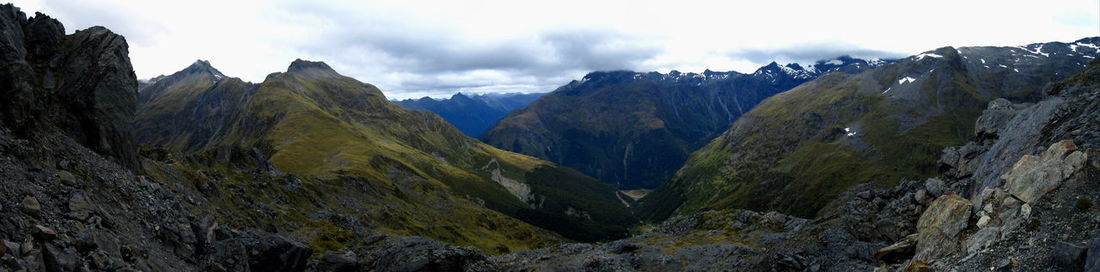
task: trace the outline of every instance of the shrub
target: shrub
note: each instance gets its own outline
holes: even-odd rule
[[[1078,197],[1076,200],[1075,207],[1080,211],[1086,211],[1090,209],[1093,205],[1093,201],[1091,198],[1085,197]]]

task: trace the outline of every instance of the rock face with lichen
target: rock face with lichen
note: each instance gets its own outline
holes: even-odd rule
[[[946,194],[934,200],[919,218],[917,228],[918,233],[915,259],[927,261],[934,260],[957,250],[959,242],[958,237],[961,231],[966,228],[971,210],[971,205],[969,201],[955,194]]]
[[[1066,140],[1053,144],[1039,156],[1025,155],[1018,160],[1008,172],[1000,177],[1005,180],[1005,188],[1007,193],[1020,200],[1028,203],[1036,201],[1043,195],[1057,188],[1063,180],[1077,172],[1083,167],[1087,158],[1085,154],[1076,150],[1076,146],[1072,140]]]

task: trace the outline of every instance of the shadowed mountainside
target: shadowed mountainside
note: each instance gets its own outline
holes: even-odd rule
[[[664,183],[687,159],[689,154],[728,128],[730,123],[767,97],[831,72],[857,73],[890,62],[881,60],[866,60],[843,57],[803,68],[797,64],[780,65],[774,62],[750,74],[707,71],[701,74],[673,72],[667,74],[620,71],[590,73],[581,80],[572,82],[540,98],[526,108],[513,112],[480,137],[484,142],[500,148],[541,158],[573,168],[623,189],[654,188]]]

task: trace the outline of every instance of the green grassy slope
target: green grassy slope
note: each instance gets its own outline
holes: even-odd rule
[[[815,217],[838,194],[854,184],[873,182],[890,185],[902,178],[918,179],[932,175],[943,147],[961,145],[973,130],[973,124],[988,101],[1000,97],[1021,101],[1032,99],[1047,83],[1081,70],[1088,59],[1081,54],[1087,53],[1095,56],[1097,52],[1069,52],[1066,43],[1042,46],[1029,45],[1032,51],[1036,47],[1045,48],[1047,56],[1016,48],[994,47],[943,48],[905,59],[869,72],[856,75],[829,74],[768,99],[744,115],[723,134],[693,154],[686,164],[668,184],[641,200],[640,211],[648,220],[660,220],[669,216],[708,209],[745,208],[756,210],[774,210],[803,217]]]
[[[380,205],[395,210],[387,217],[366,216],[364,222],[381,225],[370,228],[397,234],[419,235],[459,244],[467,244],[491,249],[501,246],[510,250],[540,245],[549,239],[529,239],[529,227],[512,231],[491,227],[464,217],[477,214],[498,213],[512,217],[484,215],[492,225],[526,225],[513,217],[571,239],[588,240],[610,239],[624,235],[628,227],[638,221],[616,197],[614,189],[591,178],[537,159],[499,150],[471,139],[434,114],[404,109],[388,101],[376,87],[338,74],[322,63],[296,61],[286,73],[276,73],[251,88],[219,89],[228,79],[221,80],[206,93],[228,93],[218,96],[229,100],[195,101],[170,97],[197,97],[176,92],[194,92],[205,85],[176,87],[172,90],[156,92],[162,97],[143,107],[149,114],[139,116],[138,124],[179,122],[204,124],[207,129],[172,126],[138,128],[144,143],[190,154],[210,154],[211,159],[228,165],[235,162],[222,149],[254,150],[276,170],[317,180],[317,192],[332,192],[321,199],[366,203],[376,209]],[[325,187],[329,182],[351,179],[382,193],[362,195]],[[230,112],[207,110],[205,115],[182,114],[211,104],[226,105],[217,109],[238,109]],[[414,190],[393,190],[405,183],[398,180],[417,180]],[[174,112],[160,104],[181,104],[194,105]],[[304,205],[305,214],[328,205]],[[532,212],[555,216],[555,220],[531,217]],[[572,197],[564,191],[587,197]],[[476,241],[480,235],[490,242]],[[410,222],[406,224],[388,224],[392,222]],[[481,235],[493,232],[500,235]]]

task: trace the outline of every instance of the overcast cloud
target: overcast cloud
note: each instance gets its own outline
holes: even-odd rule
[[[293,58],[325,61],[341,73],[378,86],[391,98],[442,97],[457,92],[546,92],[594,70],[680,71],[699,72],[705,70],[750,72],[772,61],[809,63],[815,60],[845,55],[865,57],[901,57],[944,46],[999,45],[1009,46],[1048,41],[1069,41],[1100,34],[1100,0],[1008,1],[876,1],[866,0],[818,1],[769,1],[765,3],[741,3],[737,1],[507,1],[288,1],[213,1],[27,0],[14,2],[28,13],[41,11],[64,22],[69,32],[100,24],[126,36],[131,45],[131,59],[141,79],[176,72],[198,59],[206,59],[225,74],[256,82],[272,72],[283,71]]]

